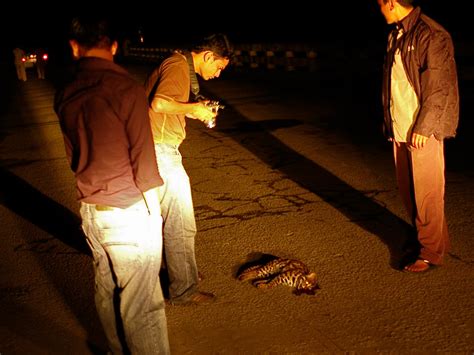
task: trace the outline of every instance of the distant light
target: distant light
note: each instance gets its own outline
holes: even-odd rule
[[[48,60],[48,55],[47,54],[43,54],[42,58],[44,59],[42,60]]]
[[[139,41],[140,43],[144,43],[144,33],[142,28],[139,28],[138,31]]]
[[[24,57],[22,57],[21,61],[24,62],[26,62],[26,58]]]

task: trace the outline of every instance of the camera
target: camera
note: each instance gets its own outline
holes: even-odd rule
[[[216,116],[206,122],[206,126],[209,128],[214,128],[216,125],[216,117],[219,109],[224,109],[225,107],[224,105],[220,105],[219,101],[215,100],[210,100],[206,98],[202,95],[198,94],[197,96],[196,94],[195,100],[199,102],[204,102],[206,107],[209,107],[211,110]]]
[[[220,105],[218,100],[210,100],[206,102],[206,106],[211,108],[212,112],[216,114],[216,116],[219,109],[224,109],[225,107],[224,105]],[[214,117],[212,119],[206,122],[206,126],[209,128],[214,128],[216,125],[216,117]]]

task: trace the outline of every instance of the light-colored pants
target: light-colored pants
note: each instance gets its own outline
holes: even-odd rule
[[[400,193],[409,216],[416,227],[418,240],[421,245],[420,257],[429,261],[434,264],[441,264],[450,246],[447,225],[444,210],[445,178],[444,149],[443,141],[439,141],[434,137],[430,137],[424,147],[416,149],[405,143],[394,142],[393,147],[397,179]]]
[[[96,307],[109,343],[110,350],[115,354],[122,354],[126,347],[133,354],[170,354],[169,346],[165,306],[159,278],[162,251],[161,216],[149,215],[145,202],[142,200],[126,209],[114,208],[110,210],[100,210],[96,205],[81,203],[82,226],[93,254],[93,261],[95,273],[95,299]],[[124,339],[118,334],[124,334]]]
[[[177,146],[162,144],[155,144],[155,150],[160,174],[165,183],[158,188],[163,219],[164,254],[170,283],[169,288],[169,299],[174,303],[186,302],[197,290],[198,280],[198,270],[195,257],[195,243],[196,227],[190,181],[182,163],[182,157]]]
[[[24,63],[17,63],[15,64],[17,76],[19,80],[24,81],[28,80],[27,79],[26,68]]]

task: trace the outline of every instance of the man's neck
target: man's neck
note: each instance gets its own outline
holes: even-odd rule
[[[407,8],[400,5],[397,6],[396,15],[397,21],[395,22],[399,23],[400,22],[405,18],[413,11],[414,7],[411,6]]]
[[[86,51],[82,54],[82,57],[96,57],[111,61],[113,61],[113,55],[110,50],[108,50],[100,48],[93,48]]]
[[[200,68],[201,64],[204,60],[203,56],[203,52],[198,53],[192,52],[191,53],[193,60],[195,73],[201,75],[199,68]]]

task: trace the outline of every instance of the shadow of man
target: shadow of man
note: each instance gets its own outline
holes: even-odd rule
[[[0,204],[6,208],[39,228],[51,236],[51,238],[38,239],[26,234],[22,235],[24,243],[15,247],[14,251],[19,253],[24,252],[34,253],[38,262],[43,268],[48,276],[86,331],[88,335],[88,344],[93,353],[101,353],[101,348],[105,348],[105,338],[94,308],[94,285],[90,281],[94,277],[92,265],[86,270],[81,262],[76,257],[65,266],[57,256],[61,254],[82,254],[90,258],[91,253],[81,228],[81,219],[71,211],[42,193],[25,181],[4,168],[0,167],[0,178],[5,187],[0,193]],[[64,252],[64,248],[58,248],[53,239],[60,241],[73,250]],[[81,295],[87,295],[90,302],[85,302],[77,296],[79,291]]]

